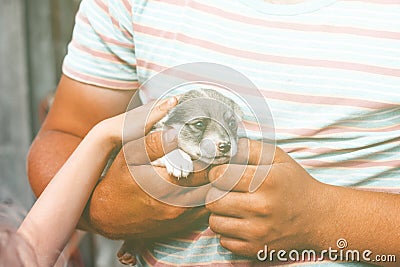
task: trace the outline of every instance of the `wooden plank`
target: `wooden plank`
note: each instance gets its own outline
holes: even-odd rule
[[[31,137],[30,134],[30,125],[28,93],[27,63],[25,44],[26,46],[25,32],[24,7],[25,1],[21,0],[0,0],[0,23],[3,27],[0,33],[0,112],[0,185],[3,190],[3,196],[0,197],[4,197],[4,188],[8,189],[8,193],[13,199],[18,200],[26,207],[30,206],[33,199],[26,175],[25,168],[25,159]]]
[[[27,36],[29,63],[29,80],[31,96],[32,133],[33,135],[38,131],[40,124],[37,114],[40,101],[50,92],[55,90],[57,83],[57,78],[55,56],[53,41],[51,20],[52,14],[50,0],[36,0],[34,1],[26,1]]]

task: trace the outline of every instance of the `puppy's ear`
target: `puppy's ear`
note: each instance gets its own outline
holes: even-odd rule
[[[204,97],[204,94],[200,92],[202,91],[200,90],[193,89],[179,96],[178,105],[189,100],[195,99],[199,97]]]
[[[233,105],[233,110],[236,116],[241,120],[243,120],[244,116],[244,113],[241,108],[238,104],[234,102]]]

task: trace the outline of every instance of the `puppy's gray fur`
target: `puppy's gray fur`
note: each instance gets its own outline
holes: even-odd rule
[[[193,161],[198,160],[208,164],[222,164],[228,162],[237,152],[237,144],[238,138],[237,134],[238,124],[241,121],[243,114],[240,106],[231,99],[212,89],[200,89],[188,91],[180,97],[178,105],[169,112],[168,115],[155,125],[154,130],[159,130],[169,127],[175,128],[179,132],[178,137],[178,149],[171,152],[162,158],[153,162],[153,165],[164,166],[167,168],[168,172],[178,178],[187,177],[193,170]]]

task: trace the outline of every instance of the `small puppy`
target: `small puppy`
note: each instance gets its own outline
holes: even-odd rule
[[[228,162],[237,152],[238,131],[238,124],[244,116],[240,106],[231,99],[212,89],[200,89],[189,91],[182,95],[179,100],[178,105],[169,112],[170,113],[154,126],[154,131],[162,130],[165,126],[175,128],[178,132],[178,148],[152,163],[153,165],[166,167],[168,173],[178,178],[187,177],[193,170],[193,161],[200,161],[208,165],[221,164]]]

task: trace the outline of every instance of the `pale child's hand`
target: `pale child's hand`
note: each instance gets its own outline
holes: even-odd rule
[[[125,143],[138,139],[144,136],[149,132],[153,125],[166,115],[170,109],[174,107],[178,102],[176,96],[156,102],[154,101],[147,104],[102,121],[94,127],[98,128],[108,136],[112,142],[119,146],[122,146],[122,141]]]

